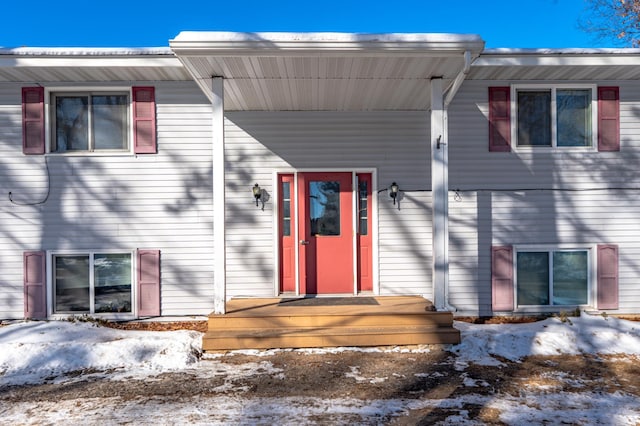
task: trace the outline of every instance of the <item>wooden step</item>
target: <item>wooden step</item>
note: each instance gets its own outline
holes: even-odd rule
[[[330,301],[322,301],[316,306],[298,306],[288,303],[281,303],[281,299],[233,299],[227,303],[228,311],[225,315],[209,315],[208,331],[203,338],[203,350],[208,351],[243,349],[289,348],[345,346],[375,346],[460,343],[460,332],[453,327],[453,315],[449,312],[435,312],[428,300],[418,296],[393,296],[389,297],[376,297],[374,303],[360,304],[347,300],[346,305],[334,304]]]
[[[356,314],[328,313],[324,311],[307,310],[306,312],[294,312],[270,313],[257,317],[252,315],[242,316],[209,316],[208,321],[208,329],[249,328],[311,327],[336,326],[367,327],[382,324],[393,326],[428,326],[435,327],[451,325],[452,315],[447,312],[435,312],[428,315],[411,313],[364,313]]]
[[[427,326],[397,327],[380,327],[336,327],[265,329],[249,329],[217,330],[207,332],[203,338],[203,351],[213,351],[243,349],[294,348],[328,347],[347,346],[381,346],[431,344],[449,344],[460,343],[460,331],[452,327],[431,327]]]

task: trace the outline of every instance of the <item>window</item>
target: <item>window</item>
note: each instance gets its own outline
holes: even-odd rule
[[[590,250],[586,249],[556,250],[525,250],[517,250],[516,257],[516,276],[517,302],[519,306],[564,306],[589,305],[590,276],[589,272],[590,264]]]
[[[309,195],[310,223],[311,235],[318,236],[337,236],[341,235],[340,224],[340,182],[336,181],[309,181]]]
[[[287,181],[281,181],[282,205],[282,224],[281,222],[282,234],[284,236],[291,236],[291,182]]]
[[[132,313],[132,254],[128,252],[111,253],[90,252],[86,253],[68,253],[53,254],[52,260],[53,272],[53,314],[72,314],[79,313],[93,314],[108,313]]]
[[[596,110],[594,101],[597,97],[595,87],[569,87],[561,86],[549,88],[537,86],[514,86],[514,105],[516,118],[514,131],[518,147],[592,147],[596,145],[594,139],[597,133],[594,127]]]
[[[363,180],[358,182],[359,191],[358,192],[358,197],[359,203],[358,207],[359,215],[358,213],[359,225],[359,235],[368,235],[368,195],[369,193],[368,188],[368,184],[367,180]]]
[[[51,94],[52,124],[50,152],[60,153],[73,152],[120,151],[129,151],[129,93],[116,92],[112,93],[104,92],[73,92],[71,93],[55,93]]]

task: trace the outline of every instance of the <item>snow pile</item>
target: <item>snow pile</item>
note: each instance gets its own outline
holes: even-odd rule
[[[137,371],[141,374],[183,369],[197,362],[201,351],[201,333],[190,331],[151,332],[147,331],[126,331],[113,329],[86,322],[51,321],[53,322],[22,322],[0,328],[0,383],[5,385],[37,382],[74,372],[110,371]]]
[[[518,361],[530,355],[591,354],[613,355],[617,354],[640,355],[640,323],[609,317],[583,314],[579,317],[555,318],[528,324],[509,324],[481,325],[456,322],[455,327],[461,330],[462,342],[452,347],[451,351],[457,354],[459,362],[471,362],[483,365],[499,365],[500,363],[494,356],[500,357],[513,361]]]

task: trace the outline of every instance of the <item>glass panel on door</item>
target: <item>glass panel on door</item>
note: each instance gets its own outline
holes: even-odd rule
[[[340,182],[336,181],[309,181],[310,226],[312,236],[340,236]]]

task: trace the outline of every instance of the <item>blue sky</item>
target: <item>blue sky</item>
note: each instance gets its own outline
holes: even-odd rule
[[[168,41],[181,31],[192,30],[251,32],[266,31],[312,32],[323,31],[373,33],[440,32],[480,34],[488,47],[527,48],[610,47],[594,41],[593,37],[577,28],[578,19],[585,16],[589,0],[541,0],[457,1],[405,0],[387,1],[375,0],[361,1],[339,0],[309,1],[199,0],[168,1],[125,0],[85,1],[69,0],[61,2],[38,0],[5,0],[2,9],[3,23],[0,29],[0,46],[7,47],[29,46],[34,47],[147,47],[168,46]]]

